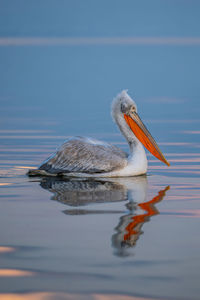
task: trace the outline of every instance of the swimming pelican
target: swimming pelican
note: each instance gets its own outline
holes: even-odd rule
[[[41,175],[46,176],[57,176],[80,177],[116,177],[135,176],[145,174],[147,171],[147,160],[145,151],[142,144],[157,158],[169,166],[168,162],[163,155],[155,141],[143,123],[138,114],[136,104],[127,93],[124,89],[113,101],[112,104],[112,116],[128,143],[130,150],[130,154],[129,155],[115,146],[105,142],[85,137],[76,137],[70,138],[50,157],[36,169],[29,170],[28,175],[33,176]]]

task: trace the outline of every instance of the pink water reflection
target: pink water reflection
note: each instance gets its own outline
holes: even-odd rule
[[[116,294],[76,294],[57,292],[34,292],[36,293],[10,294],[0,294],[0,300],[53,300],[57,299],[62,300],[153,300],[153,298],[139,297]],[[159,300],[159,297],[155,299]]]
[[[176,217],[193,218],[200,218],[200,209],[194,209],[196,210],[188,209],[183,210],[179,209],[181,210],[163,210],[162,212],[169,214],[175,215]]]
[[[170,170],[200,170],[200,165],[175,165],[177,166],[171,165],[170,167],[160,166],[151,165],[150,168],[151,169],[153,170],[168,169],[170,168]]]
[[[182,46],[192,46],[190,45],[196,46],[200,45],[200,37],[4,37],[0,38],[0,46],[60,46],[69,46],[92,45],[162,45],[175,46],[173,45]]]

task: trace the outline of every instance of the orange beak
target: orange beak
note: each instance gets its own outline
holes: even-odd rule
[[[149,132],[136,112],[130,112],[129,115],[125,114],[124,113],[124,117],[126,121],[130,128],[138,139],[146,148],[148,150],[157,158],[163,162],[167,165],[170,166],[169,162],[167,161],[156,143],[154,139]]]

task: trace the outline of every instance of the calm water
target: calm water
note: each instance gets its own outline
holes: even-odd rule
[[[151,1],[151,7],[148,1],[127,1],[126,8],[118,1],[102,2],[102,6],[87,1],[61,1],[61,7],[54,1],[36,1],[31,5],[24,1],[0,1],[0,83],[0,207],[0,299],[91,299],[95,300],[178,299],[200,299],[200,241],[199,237],[200,223],[200,103],[200,41],[199,1]],[[68,136],[75,135],[89,136],[110,142],[128,151],[128,146],[113,123],[110,114],[110,103],[117,93],[127,88],[137,104],[140,115],[172,165],[168,168],[148,153],[149,167],[147,176],[93,181],[68,180],[64,181],[45,178],[27,178],[26,173],[29,168],[36,167],[53,152]],[[127,42],[124,37],[134,37],[131,41]],[[143,42],[134,39],[144,37]],[[120,25],[118,19],[124,20]]]

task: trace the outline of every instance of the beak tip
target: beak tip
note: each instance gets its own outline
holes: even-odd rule
[[[166,163],[169,168],[170,164],[167,160],[166,162]]]

